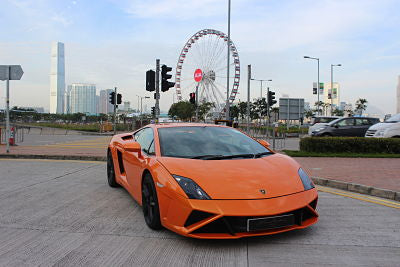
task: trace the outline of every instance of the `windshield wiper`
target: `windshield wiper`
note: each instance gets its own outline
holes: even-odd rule
[[[237,154],[235,155],[230,155],[222,156],[224,155],[219,155],[213,156],[215,157],[210,156],[206,158],[202,158],[208,160],[221,160],[225,159],[242,158],[254,158],[254,154]]]
[[[222,155],[198,155],[200,156],[189,157],[192,159],[212,159],[218,157],[222,157]]]
[[[273,152],[269,151],[268,152],[264,152],[258,153],[254,155],[254,158],[258,158],[265,155],[269,155],[274,154]]]

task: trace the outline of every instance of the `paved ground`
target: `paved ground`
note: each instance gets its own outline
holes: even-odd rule
[[[106,136],[102,137],[96,136],[74,135],[35,135],[25,135],[24,142],[18,144],[18,146],[13,146],[9,149],[11,154],[20,154],[53,155],[63,155],[106,156],[106,148],[112,136]],[[0,154],[5,153],[6,149],[5,145],[0,145]]]
[[[303,158],[294,158],[307,169],[312,176],[320,177],[330,179],[361,184],[396,191],[400,191],[400,158],[389,159],[381,158]],[[106,157],[106,148],[111,137],[107,136],[102,137],[96,136],[72,135],[68,136],[62,135],[42,135],[32,134],[25,137],[25,142],[15,147],[11,147],[11,154],[28,154],[51,155],[101,156]],[[298,138],[291,138],[286,140],[285,147],[289,149],[294,149],[298,144]],[[0,154],[5,153],[5,145],[0,146]]]
[[[294,158],[313,176],[349,182],[361,184],[400,192],[400,158],[322,158],[300,157],[302,158]]]
[[[375,199],[373,203],[329,193],[321,192],[319,202],[320,221],[310,228],[272,236],[229,241],[197,240],[184,238],[168,231],[153,231],[145,226],[140,208],[122,188],[117,189],[109,188],[106,183],[104,163],[64,161],[22,160],[1,159],[0,167],[0,266],[60,265],[65,266],[109,266],[113,265],[146,266],[304,266],[314,265],[319,266],[331,265],[396,266],[400,261],[400,205],[386,200]],[[392,203],[392,207],[382,206],[386,203]]]

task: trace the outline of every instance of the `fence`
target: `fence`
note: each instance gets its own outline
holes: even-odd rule
[[[270,127],[268,128],[264,126],[255,126],[257,125],[250,126],[248,132],[246,126],[240,125],[239,128],[241,130],[250,136],[256,139],[262,139],[267,141],[270,143],[273,150],[281,150],[285,148],[286,144],[286,133],[284,132],[278,131],[277,128]]]
[[[24,141],[24,129],[20,127],[11,125],[10,127],[12,130],[13,126],[15,130],[14,140],[15,139],[14,143],[20,143]],[[6,128],[2,126],[0,126],[0,144],[6,144]]]

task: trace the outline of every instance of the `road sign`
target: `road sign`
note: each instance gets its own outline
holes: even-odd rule
[[[0,65],[0,80],[20,80],[24,72],[23,71],[21,66],[19,65]],[[10,70],[9,77],[8,74],[8,68]]]
[[[196,82],[200,82],[202,80],[203,74],[202,70],[200,69],[196,69],[194,73],[194,79]]]
[[[303,117],[304,111],[304,99],[300,98],[280,98],[279,101],[279,119],[282,120],[298,120]]]

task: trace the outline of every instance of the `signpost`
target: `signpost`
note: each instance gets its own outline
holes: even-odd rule
[[[0,80],[4,81],[5,79],[6,81],[6,142],[7,146],[6,148],[6,152],[9,153],[10,139],[10,128],[9,107],[9,81],[12,80],[20,80],[24,72],[23,71],[20,65],[0,65]]]
[[[196,69],[194,73],[194,79],[196,83],[197,81],[195,96],[196,116],[196,122],[198,122],[198,92],[199,84],[201,81],[203,77],[203,73],[201,69]]]
[[[290,120],[300,120],[304,115],[304,99],[300,98],[280,98],[279,101],[279,119],[282,120],[287,120],[287,128],[289,128],[289,124]]]

